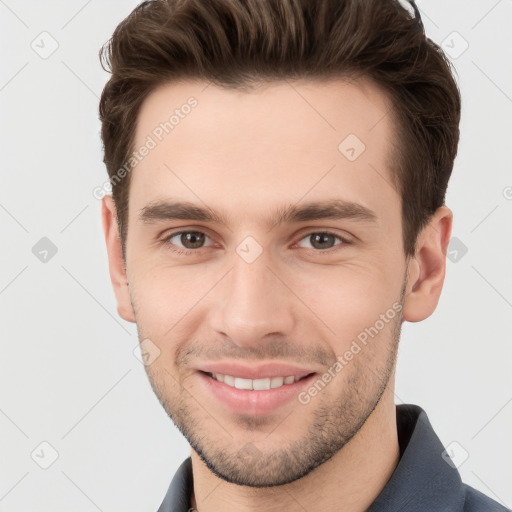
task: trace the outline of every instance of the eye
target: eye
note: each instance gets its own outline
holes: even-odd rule
[[[192,254],[207,246],[205,243],[209,238],[205,233],[200,231],[191,230],[189,231],[181,231],[165,236],[164,243],[170,246],[172,251],[178,254]],[[327,231],[310,232],[300,240],[299,244],[304,241],[309,244],[304,247],[319,251],[326,252],[340,245],[350,244],[350,241],[334,233]],[[338,239],[339,243],[335,243]]]
[[[305,247],[316,249],[320,251],[324,250],[323,251],[331,249],[337,245],[349,244],[350,242],[342,237],[338,235],[331,232],[323,231],[318,232],[314,232],[310,233],[300,240],[306,240],[310,245]],[[335,244],[336,239],[342,243]]]
[[[205,240],[209,238],[206,234],[200,231],[180,231],[167,236],[164,241],[167,244],[173,246],[173,252],[181,254],[188,254],[196,251],[204,247]]]

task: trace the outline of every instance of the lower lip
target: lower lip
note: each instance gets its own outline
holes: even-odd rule
[[[314,373],[295,382],[267,390],[243,390],[235,388],[216,380],[203,372],[198,372],[199,377],[207,388],[221,403],[237,413],[253,415],[262,415],[270,413],[294,399],[296,399],[298,395],[314,379]]]

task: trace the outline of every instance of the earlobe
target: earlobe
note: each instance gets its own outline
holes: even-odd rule
[[[131,322],[135,322],[135,317],[131,301],[125,267],[125,262],[122,253],[121,244],[118,227],[116,211],[115,205],[112,197],[108,195],[102,199],[102,221],[108,256],[111,281],[118,305],[117,308],[118,314],[125,320]]]
[[[416,254],[408,263],[408,275],[407,290],[403,312],[403,319],[410,322],[416,322],[426,319],[434,312],[439,300],[445,278],[447,249],[451,234],[453,215],[450,209],[442,205],[434,214],[428,224],[418,236]]]

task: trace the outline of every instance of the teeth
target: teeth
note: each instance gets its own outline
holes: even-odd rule
[[[232,387],[235,387],[235,378],[231,376],[227,375],[224,375],[224,383]]]
[[[294,383],[301,379],[301,377],[292,376],[255,379],[248,379],[221,374],[217,373],[217,374],[211,373],[211,377],[218,381],[228,385],[228,386],[243,390],[267,390]]]
[[[234,387],[238,389],[252,390],[253,388],[253,383],[251,379],[237,378],[235,378],[235,385]]]
[[[284,382],[284,378],[282,377],[273,377],[271,380],[271,385],[270,383],[271,388],[276,388],[282,386]]]
[[[266,390],[270,389],[271,379],[269,378],[264,378],[262,379],[255,379],[252,381],[252,385],[254,390]]]

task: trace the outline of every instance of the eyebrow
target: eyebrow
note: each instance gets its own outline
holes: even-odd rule
[[[265,219],[266,226],[271,228],[284,223],[296,223],[317,220],[342,220],[346,219],[371,223],[376,223],[378,219],[376,213],[364,206],[353,202],[337,199],[305,203],[301,205],[293,204],[277,208],[274,212]],[[228,219],[221,213],[215,211],[208,207],[199,206],[192,203],[179,201],[155,201],[142,208],[139,213],[139,220],[144,223],[153,223],[161,221],[178,220],[190,220],[221,224],[227,226],[229,225]]]

